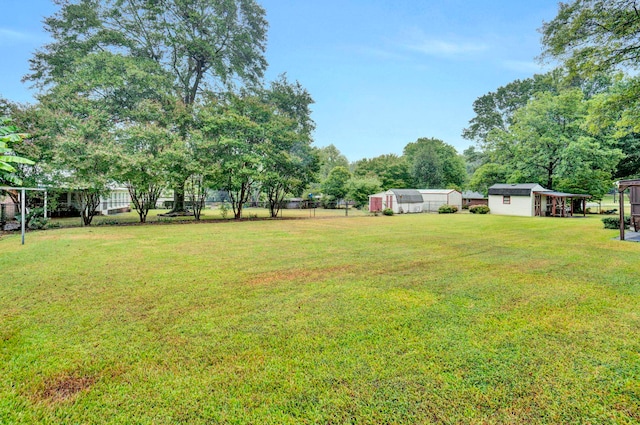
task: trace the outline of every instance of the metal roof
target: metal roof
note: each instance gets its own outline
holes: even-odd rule
[[[389,189],[397,198],[398,202],[407,203],[423,203],[423,198],[421,194],[418,190],[414,189]]]
[[[523,184],[495,184],[488,189],[488,195],[526,196],[530,196],[533,189],[540,188],[535,192],[544,192],[549,190],[536,183],[527,183]]]
[[[425,194],[447,194],[457,191],[454,189],[419,189],[419,192]]]
[[[479,192],[471,191],[465,191],[463,192],[462,193],[462,197],[465,199],[486,199],[486,197],[480,193]]]
[[[586,194],[577,194],[567,193],[554,191],[550,191],[544,190],[546,191],[534,191],[534,193],[538,193],[543,195],[546,196],[558,197],[571,198],[590,198],[593,196]]]

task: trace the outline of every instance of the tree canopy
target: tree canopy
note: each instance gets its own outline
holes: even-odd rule
[[[17,171],[14,165],[19,164],[33,165],[35,163],[32,160],[16,155],[12,148],[13,144],[19,143],[30,135],[24,133],[20,133],[17,127],[11,124],[11,120],[6,117],[0,117],[0,183],[17,184],[22,184],[22,179],[14,173]]]
[[[544,23],[541,29],[544,51],[542,57],[547,58],[559,59],[571,70],[587,76],[617,68],[628,68],[637,69],[640,62],[640,15],[636,0],[574,0],[566,3],[559,3],[559,11],[554,19]]]
[[[454,147],[438,139],[432,138],[420,138],[415,142],[410,143],[404,147],[404,155],[409,165],[414,182],[414,184],[422,188],[460,188],[464,185],[466,178],[466,170],[463,158],[457,152]]]

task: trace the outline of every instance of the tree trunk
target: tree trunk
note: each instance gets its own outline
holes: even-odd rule
[[[182,183],[175,187],[174,186],[173,206],[171,210],[166,214],[184,214],[187,212],[185,208],[185,184],[183,181]]]

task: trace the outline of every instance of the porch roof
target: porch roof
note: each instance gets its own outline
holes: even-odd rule
[[[585,194],[576,194],[568,193],[553,191],[534,191],[535,194],[539,194],[550,197],[565,198],[583,198],[587,199],[592,197],[591,195]]]

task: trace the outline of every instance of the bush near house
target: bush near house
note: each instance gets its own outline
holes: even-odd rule
[[[619,229],[620,223],[619,217],[606,217],[601,219],[604,224],[604,228],[607,229]],[[624,218],[624,222],[625,228],[629,228],[631,223],[631,217],[629,216],[625,216]]]
[[[440,206],[437,213],[442,214],[455,213],[459,210],[458,209],[456,206],[444,204],[445,205]]]
[[[475,214],[487,214],[490,212],[490,208],[488,206],[484,205],[476,205],[469,208],[469,212]]]
[[[385,208],[382,212],[383,214],[387,216],[391,216],[395,214],[391,208]]]

